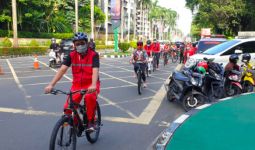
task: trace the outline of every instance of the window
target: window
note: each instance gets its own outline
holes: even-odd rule
[[[252,42],[246,42],[236,46],[222,54],[223,55],[230,55],[235,53],[235,50],[242,50],[244,54],[245,53],[255,53],[255,41],[250,41]]]
[[[220,53],[225,50],[232,46],[233,45],[234,45],[240,42],[240,40],[230,40],[232,41],[228,41],[221,44],[215,46],[209,49],[204,52],[203,53],[203,54],[208,55],[214,55]]]

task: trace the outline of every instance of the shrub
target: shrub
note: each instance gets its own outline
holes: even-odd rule
[[[41,47],[43,46],[39,47],[39,46],[37,47],[16,47],[18,48],[10,47],[6,47],[0,48],[0,56],[5,56],[14,55],[18,56],[16,55],[25,55],[38,54],[38,55],[45,54],[47,52],[47,48],[49,47]]]
[[[34,39],[30,41],[29,46],[35,46],[33,47],[38,46],[39,46],[39,43],[35,40]]]
[[[2,42],[2,46],[5,47],[11,47],[12,45],[12,43],[9,38],[5,37]]]
[[[106,49],[106,46],[104,45],[96,45],[96,50]]]
[[[131,41],[130,43],[130,47],[134,48],[135,50],[137,47],[137,42],[135,41]]]
[[[121,52],[126,52],[130,47],[130,43],[120,43],[118,44],[119,48],[123,51]]]

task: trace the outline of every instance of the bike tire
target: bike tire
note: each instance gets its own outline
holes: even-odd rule
[[[137,75],[138,81],[138,94],[141,95],[141,90],[142,82],[141,71],[138,71]]]
[[[176,63],[178,60],[178,56],[176,55],[177,56],[173,56],[172,59],[172,63]]]
[[[57,141],[58,131],[61,130],[60,133],[63,134],[64,130],[63,132],[64,128],[62,128],[68,126],[71,128],[66,132],[69,132],[70,136],[69,134],[69,142],[72,142],[68,144],[71,146],[70,150],[76,150],[76,132],[72,125],[70,125],[70,119],[68,117],[64,116],[62,116],[58,121],[55,126],[53,130],[51,135],[50,142],[49,150],[55,150],[55,148],[56,144],[60,144],[55,142],[63,142],[62,139],[63,141],[63,135],[62,135],[61,136],[61,141]],[[63,146],[59,145],[57,145],[61,147]],[[67,146],[67,144],[63,144],[65,145]],[[62,144],[64,143],[60,143]]]
[[[86,137],[88,141],[92,144],[96,142],[98,140],[100,132],[101,126],[101,110],[98,102],[96,102],[96,109],[95,116],[94,121],[95,119],[95,127],[96,125],[95,130],[94,132],[90,132],[86,131]],[[93,137],[92,138],[92,133],[96,135]]]

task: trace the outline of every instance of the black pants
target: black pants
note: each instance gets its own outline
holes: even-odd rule
[[[159,65],[160,53],[153,53],[154,56],[155,54],[156,60],[156,67],[158,68]]]
[[[181,52],[180,55],[180,63],[184,63],[184,56]]]
[[[142,63],[134,63],[134,70],[136,74],[139,68],[139,66],[142,72],[141,76],[144,82],[146,82],[146,77],[145,73],[146,65],[148,64]]]

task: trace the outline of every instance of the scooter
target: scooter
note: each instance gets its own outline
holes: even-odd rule
[[[243,71],[243,76],[241,82],[243,89],[242,93],[243,91],[243,93],[252,92],[254,91],[254,87],[255,83],[254,78],[255,72],[255,68],[253,65],[252,69],[248,69],[250,68],[246,65],[244,64],[241,66]]]
[[[231,70],[229,74],[226,77],[225,83],[223,84],[225,84],[225,88],[226,96],[232,96],[241,94],[243,90],[243,88],[241,84],[241,82],[242,72],[240,71],[235,70]]]
[[[190,70],[184,70],[181,72],[174,72],[170,78],[170,81],[168,85],[167,97],[168,101],[173,102],[171,101],[176,101],[182,104],[183,107],[185,111],[188,111],[194,108],[203,103],[204,103],[206,97],[204,93],[203,94],[201,86],[202,87],[204,75],[197,73],[193,72]]]
[[[64,55],[63,53],[61,54],[58,53],[56,57],[56,53],[52,48],[49,53],[49,67],[54,68],[55,68],[62,63],[62,62]]]

